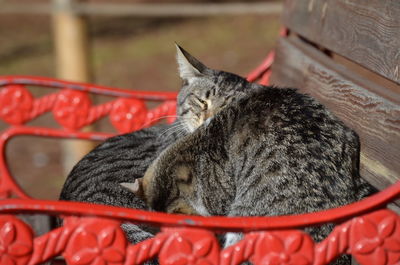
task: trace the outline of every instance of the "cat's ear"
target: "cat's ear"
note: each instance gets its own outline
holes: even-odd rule
[[[125,183],[120,183],[121,186],[127,189],[133,193],[138,197],[142,199],[145,199],[143,186],[142,184],[142,180],[140,179],[134,179],[136,180],[132,183],[131,183],[123,182]]]
[[[207,68],[207,67],[191,55],[181,47],[177,44],[175,42],[176,48],[176,53],[177,51],[176,57],[178,65],[179,73],[180,77],[184,80],[188,80],[194,77],[196,77],[200,76],[206,72]]]

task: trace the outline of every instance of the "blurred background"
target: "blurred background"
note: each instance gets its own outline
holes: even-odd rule
[[[102,85],[130,89],[161,91],[178,91],[181,83],[176,70],[174,41],[179,44],[211,68],[226,70],[244,76],[261,63],[267,54],[273,47],[278,36],[279,26],[280,1],[242,1],[216,0],[212,1],[190,0],[158,1],[148,0],[89,0],[85,1],[69,0],[0,0],[0,75],[23,75],[55,77],[73,81],[89,82]],[[10,142],[7,151],[7,156],[12,174],[28,194],[36,198],[45,199],[57,199],[64,180],[72,166],[93,146],[82,142],[26,137],[17,137]],[[49,113],[28,124],[54,127],[56,124]],[[112,130],[109,125],[100,123],[96,130]],[[30,91],[37,97],[44,91]],[[7,126],[0,122],[0,130],[4,130]]]

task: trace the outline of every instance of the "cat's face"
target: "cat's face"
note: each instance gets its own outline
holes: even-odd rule
[[[147,206],[157,211],[162,211],[170,213],[197,215],[210,215],[204,204],[204,196],[209,193],[204,192],[205,185],[201,181],[205,178],[199,177],[201,172],[207,176],[210,174],[207,170],[200,170],[194,165],[198,163],[199,153],[193,154],[193,144],[199,136],[203,135],[204,126],[200,129],[182,138],[163,151],[157,158],[147,169],[143,178],[137,179],[133,184],[125,183],[122,185],[130,190],[137,196],[145,201]]]
[[[163,211],[169,213],[195,215],[201,214],[196,208],[197,204],[192,203],[197,201],[198,185],[195,184],[197,180],[192,172],[191,167],[186,163],[179,163],[179,160],[183,161],[184,155],[180,154],[174,156],[168,155],[175,152],[176,148],[172,146],[172,149],[163,154],[149,166],[143,178],[139,179],[136,179],[134,184],[130,186],[123,184],[123,186],[131,190],[139,197],[145,201],[148,206],[157,211]]]
[[[247,82],[242,78],[233,74],[208,68],[180,47],[177,45],[177,60],[179,67],[179,74],[183,81],[183,85],[178,97],[178,106],[177,113],[181,122],[185,125],[185,129],[189,132],[192,132],[207,120],[212,117],[233,100],[243,93],[246,87]]]
[[[177,59],[179,67],[179,74],[183,81],[183,85],[178,97],[178,111],[179,120],[185,127],[185,129],[193,135],[200,132],[196,129],[213,117],[226,106],[237,99],[243,97],[251,87],[247,81],[241,77],[227,72],[219,71],[208,68],[184,50],[177,45]],[[167,149],[152,164],[147,170],[143,178],[135,182],[136,184],[131,190],[137,195],[146,201],[148,206],[156,210],[172,213],[209,215],[212,210],[205,207],[204,199],[203,185],[199,184],[199,180],[194,169],[188,166],[184,151],[186,147],[192,150],[192,146],[179,146],[175,144]],[[196,161],[195,157],[192,161]]]

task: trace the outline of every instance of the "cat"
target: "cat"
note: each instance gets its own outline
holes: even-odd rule
[[[198,107],[198,103],[190,100],[185,100],[188,90],[181,90],[178,97],[177,110],[181,114],[173,125],[160,125],[123,135],[112,137],[108,139],[97,147],[84,157],[77,163],[69,174],[62,188],[59,198],[60,200],[85,202],[148,210],[152,210],[139,198],[127,190],[132,187],[132,178],[134,179],[143,177],[145,171],[150,164],[159,154],[163,150],[181,136],[190,132],[190,127],[186,121],[192,121],[187,116]],[[128,240],[132,243],[137,243],[152,237],[155,231],[145,226],[137,226],[132,224],[124,223],[122,227],[127,236]],[[185,60],[184,50],[177,46],[177,59],[180,70],[182,67],[182,60]],[[200,92],[192,89],[194,94]],[[59,225],[62,221],[58,220]]]
[[[165,149],[148,168],[143,178],[136,179],[131,191],[144,199],[149,207],[157,211],[208,216],[273,216],[306,213],[337,207],[354,202],[375,191],[372,187],[359,176],[359,140],[358,135],[337,118],[321,104],[311,97],[291,88],[280,88],[249,83],[243,78],[228,72],[213,70],[207,67],[184,50],[178,47],[178,59],[180,75],[184,81],[178,100],[181,107],[178,111],[178,115],[185,118],[184,122],[188,133]],[[326,237],[333,225],[329,225],[307,229],[315,240],[319,241]],[[237,235],[230,233],[226,236],[225,247],[234,243],[239,239]],[[342,264],[349,264],[349,257],[343,257],[336,262]]]
[[[125,188],[121,186],[135,178],[141,178],[149,165],[159,154],[163,150],[177,139],[183,133],[178,129],[181,123],[177,120],[174,124],[170,125],[161,124],[134,132],[109,138],[86,155],[77,163],[69,174],[64,184],[59,198],[60,200],[86,202],[146,210],[150,210],[141,199],[131,193]],[[124,223],[122,227],[128,239],[131,243],[137,243],[154,236],[154,230],[146,226],[139,226],[128,223]]]

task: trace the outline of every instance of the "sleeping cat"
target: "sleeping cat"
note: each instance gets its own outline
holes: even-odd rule
[[[298,93],[295,89],[267,87],[251,83],[236,75],[208,68],[182,49],[178,49],[178,58],[180,74],[185,81],[177,102],[183,106],[177,113],[183,117],[189,134],[179,139],[162,152],[146,171],[144,178],[136,181],[132,189],[137,195],[142,196],[152,209],[172,213],[194,214],[206,216],[214,215],[225,216],[268,216],[287,215],[319,211],[352,203],[375,190],[358,175],[359,151],[359,140],[357,134],[340,121],[322,105],[308,95]],[[324,226],[308,230],[316,241],[322,240],[333,227]],[[234,234],[227,234],[225,247],[237,241],[238,237]],[[348,263],[349,259],[345,257],[337,262]],[[192,105],[185,109],[184,104]]]
[[[188,90],[182,90],[178,98],[177,110],[181,114],[173,125],[160,125],[145,129],[135,132],[110,138],[93,150],[77,163],[68,176],[60,194],[59,200],[87,202],[92,203],[110,205],[130,208],[145,209],[149,209],[142,200],[130,192],[126,189],[132,186],[130,182],[134,179],[143,177],[144,173],[153,160],[168,146],[181,136],[187,134],[190,130],[191,126],[197,126],[203,122],[199,120],[197,124],[191,125],[186,121],[192,121],[189,117],[193,110],[198,108],[198,102],[187,98]],[[131,224],[123,224],[122,226],[130,243],[137,243],[153,236],[152,231],[144,226],[138,226]],[[182,70],[182,60],[186,60],[184,55],[185,51],[177,48],[177,56],[179,67]],[[193,90],[189,93],[195,94],[202,91]],[[213,96],[219,96],[222,100],[224,95],[215,95],[215,90]],[[185,80],[184,75],[180,75]],[[119,185],[121,182],[123,187]]]
[[[141,178],[149,165],[160,153],[164,149],[178,138],[180,132],[174,129],[180,125],[179,119],[172,125],[160,125],[134,132],[109,138],[89,153],[80,161],[74,167],[67,178],[60,195],[60,200],[76,201],[93,203],[140,209],[149,209],[142,200],[118,184],[130,181],[134,178]],[[147,227],[124,223],[122,227],[131,243],[137,243],[153,236],[152,231]]]
[[[225,104],[223,99],[229,97],[215,91],[210,91],[211,95],[203,95],[202,91],[192,87],[189,91],[185,85],[178,97],[177,107],[179,115],[176,122],[172,125],[160,125],[135,132],[110,138],[93,150],[77,163],[68,176],[60,194],[59,200],[76,201],[110,205],[130,208],[149,209],[142,200],[127,190],[132,186],[129,182],[137,178],[141,178],[150,164],[163,150],[177,139],[193,130],[205,120],[200,119],[193,123],[192,114],[199,106],[198,98],[212,96],[221,100],[221,104]],[[152,231],[144,226],[138,226],[131,224],[123,224],[123,228],[130,242],[137,243],[153,236]],[[187,64],[184,50],[177,47],[177,59],[181,74],[181,78],[186,82],[186,76],[183,69]],[[200,63],[196,67],[201,68]],[[121,182],[124,187],[119,186]]]

